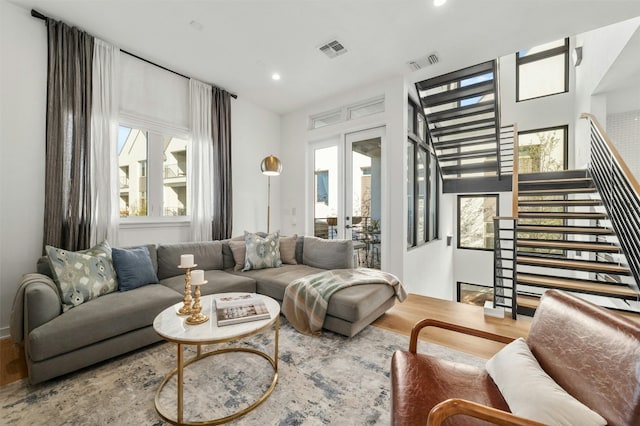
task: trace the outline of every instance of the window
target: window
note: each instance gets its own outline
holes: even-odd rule
[[[328,170],[322,171],[316,171],[316,203],[323,203],[328,206],[329,200],[329,182],[328,184],[329,175]]]
[[[316,129],[359,118],[384,112],[385,110],[385,99],[383,95],[375,98],[341,107],[330,111],[326,111],[309,117],[309,129]]]
[[[457,282],[457,302],[479,306],[484,306],[485,301],[493,302],[493,287],[481,285],[462,282]]]
[[[569,83],[569,38],[541,45],[516,53],[516,92],[517,102],[555,94],[567,92]]]
[[[493,217],[498,216],[498,195],[460,195],[458,198],[458,248],[467,249],[492,250],[494,246],[494,240]]]
[[[567,139],[568,129],[568,125],[557,127],[518,132],[519,173],[548,172],[564,170],[568,167],[567,155],[568,143]]]
[[[407,197],[408,203],[407,220],[407,247],[417,246],[438,238],[438,203],[439,183],[436,160],[435,156],[427,142],[426,119],[419,106],[409,99],[408,133],[407,150]]]
[[[189,141],[173,135],[164,134],[139,127],[121,125],[119,129],[118,152],[118,160],[120,188],[120,204],[119,209],[121,217],[155,217],[184,216],[188,215],[187,188],[187,152],[189,145]]]

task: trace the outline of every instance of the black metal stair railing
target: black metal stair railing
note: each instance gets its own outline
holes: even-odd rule
[[[582,114],[581,117],[589,120],[591,142],[589,172],[599,192],[613,228],[617,235],[620,246],[627,260],[629,268],[635,280],[634,290],[639,293],[638,285],[640,281],[640,214],[640,185],[623,160],[594,116],[590,114]]]
[[[516,260],[517,252],[516,243],[517,225],[518,219],[513,217],[494,217],[494,288],[493,303],[494,307],[502,307],[511,310],[511,315],[514,320],[517,316],[517,264]]]

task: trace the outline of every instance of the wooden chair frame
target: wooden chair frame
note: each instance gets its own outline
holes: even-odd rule
[[[511,414],[511,413],[466,400],[453,398],[454,399],[448,399],[434,406],[429,413],[427,426],[439,426],[448,418],[457,415],[465,415],[494,423],[503,426],[545,426],[538,422]],[[511,343],[514,339],[509,337],[455,324],[432,319],[424,319],[415,324],[412,329],[410,339],[409,352],[416,354],[419,334],[424,328],[431,327],[439,328],[453,331],[506,344]]]

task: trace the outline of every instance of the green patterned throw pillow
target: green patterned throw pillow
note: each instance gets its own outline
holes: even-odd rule
[[[110,246],[105,241],[87,250],[76,252],[72,252],[50,246],[46,246],[47,255],[50,262],[54,280],[60,292],[64,311],[105,294],[111,293],[117,289],[116,273],[113,267]]]
[[[245,231],[245,240],[246,248],[245,261],[243,271],[279,267],[282,265],[280,254],[279,241],[279,232],[263,236]]]

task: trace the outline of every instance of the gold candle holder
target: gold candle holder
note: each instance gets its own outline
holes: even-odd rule
[[[205,281],[198,283],[192,283],[195,287],[194,302],[191,308],[191,316],[184,321],[188,324],[193,325],[201,324],[209,320],[208,316],[201,313],[202,307],[200,301],[201,292],[200,290],[200,286],[209,282],[205,280]]]
[[[185,267],[185,266],[178,265],[179,268],[186,269],[185,274],[185,287],[183,301],[183,306],[177,311],[177,315],[185,316],[191,314],[192,305],[191,286],[191,268],[197,266],[197,264],[193,264],[195,265]]]

